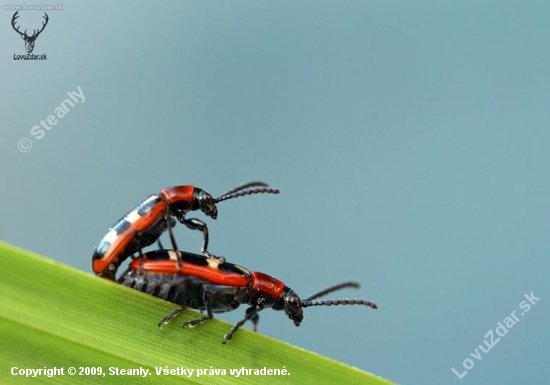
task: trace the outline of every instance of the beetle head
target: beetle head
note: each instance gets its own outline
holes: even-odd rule
[[[207,216],[213,219],[217,219],[218,212],[216,204],[214,198],[206,191],[199,188],[195,188],[195,193],[194,206],[198,204],[198,207],[193,207],[193,209],[199,209]]]
[[[284,310],[285,314],[294,322],[295,326],[299,326],[303,319],[303,315],[302,302],[299,296],[291,289],[285,288],[279,299],[272,307],[272,309],[277,310]]]

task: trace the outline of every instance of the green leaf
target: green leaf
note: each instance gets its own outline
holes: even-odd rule
[[[0,383],[59,384],[125,384],[131,381],[150,384],[195,383],[232,383],[347,384],[388,384],[392,383],[371,374],[304,350],[243,329],[226,346],[221,343],[223,336],[232,326],[214,319],[192,330],[181,330],[180,323],[199,317],[198,312],[186,311],[175,321],[160,329],[156,326],[159,320],[177,306],[5,244],[0,243],[0,364]],[[42,375],[34,378],[11,374],[13,367],[16,372],[22,369],[64,368],[63,375],[49,377]],[[243,369],[286,369],[287,375],[241,375],[236,379],[229,369]],[[132,369],[148,369],[150,374],[143,378],[109,374],[109,368]],[[193,375],[189,378],[183,375],[156,375],[155,368],[194,369]],[[102,375],[78,375],[81,367],[102,368]],[[211,369],[226,370],[226,375],[212,375]],[[77,375],[68,375],[69,366],[77,369]],[[197,378],[197,369],[207,370]]]

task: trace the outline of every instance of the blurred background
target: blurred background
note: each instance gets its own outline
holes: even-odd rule
[[[304,323],[297,329],[283,313],[263,311],[259,332],[399,382],[410,384],[494,384],[543,383],[548,376],[549,260],[550,203],[549,8],[544,1],[424,1],[417,4],[392,1],[236,1],[127,2],[62,2],[63,10],[49,10],[49,23],[37,39],[33,54],[48,56],[44,61],[13,60],[26,52],[23,40],[9,25],[15,10],[4,7],[0,14],[0,120],[1,239],[91,273],[91,252],[110,226],[149,195],[171,185],[194,184],[217,196],[238,184],[261,179],[282,190],[281,195],[244,197],[219,204],[219,220],[207,220],[210,230],[210,251],[241,265],[273,275],[304,296],[343,280],[360,281],[361,290],[336,293],[330,297],[366,298],[379,304],[379,311],[356,307],[306,308]],[[480,361],[470,356],[492,331],[532,293],[540,299]],[[79,87],[85,97],[39,139],[30,132]],[[202,234],[178,226],[175,234],[182,249],[199,252]],[[18,22],[25,29],[39,28],[44,11],[22,10]],[[243,317],[243,308],[218,318],[233,322]],[[461,379],[451,369],[462,375],[466,358],[475,364]]]

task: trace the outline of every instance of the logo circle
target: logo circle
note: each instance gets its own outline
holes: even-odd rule
[[[30,151],[32,147],[32,143],[29,139],[25,138],[21,138],[18,143],[18,147],[21,152],[26,152]]]

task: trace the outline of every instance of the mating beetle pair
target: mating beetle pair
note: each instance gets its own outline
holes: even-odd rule
[[[214,256],[207,251],[208,231],[205,223],[195,218],[188,219],[184,216],[190,211],[199,209],[215,220],[217,213],[215,203],[245,195],[263,193],[278,193],[278,190],[269,188],[264,182],[251,182],[238,187],[215,199],[203,190],[192,186],[179,186],[161,190],[161,195],[153,195],[119,221],[105,236],[97,246],[93,256],[93,269],[96,274],[109,279],[115,279],[118,266],[138,251],[140,255],[132,261],[127,269],[117,281],[121,284],[180,305],[159,323],[160,327],[188,308],[206,311],[206,316],[181,325],[193,327],[213,318],[213,314],[234,310],[242,304],[249,304],[244,317],[224,336],[224,345],[243,324],[250,320],[256,332],[260,312],[266,308],[284,311],[297,327],[303,321],[303,308],[315,306],[362,305],[377,309],[377,305],[370,301],[353,299],[321,300],[316,299],[343,288],[359,288],[358,283],[348,282],[330,287],[303,299],[282,282],[266,274],[249,270],[241,266],[226,262],[224,258]],[[189,228],[203,230],[204,240],[202,251],[204,255],[192,254],[178,250],[171,229],[175,224],[172,215]],[[157,241],[167,228],[175,250],[158,250],[143,254],[141,250]]]

